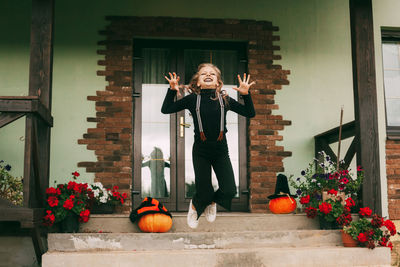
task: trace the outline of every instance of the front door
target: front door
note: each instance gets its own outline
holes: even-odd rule
[[[165,96],[169,86],[164,77],[169,72],[175,72],[181,77],[181,81],[188,84],[200,63],[210,62],[218,66],[221,70],[224,83],[223,89],[233,98],[238,99],[237,92],[231,88],[237,85],[237,74],[244,74],[247,63],[245,54],[246,48],[245,43],[222,42],[150,40],[134,39],[134,78],[134,150],[133,187],[134,196],[132,208],[136,208],[145,197],[149,196],[158,199],[171,211],[185,211],[195,191],[191,152],[194,139],[192,114],[187,110],[169,115],[162,114],[160,110]],[[227,119],[227,139],[238,192],[232,203],[232,209],[236,211],[248,210],[248,200],[246,160],[246,119],[232,112],[228,112]],[[215,190],[219,187],[214,173],[212,179]]]

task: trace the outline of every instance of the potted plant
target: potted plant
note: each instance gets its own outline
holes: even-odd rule
[[[97,182],[92,184],[88,185],[88,189],[92,190],[94,196],[92,200],[91,209],[92,214],[109,214],[114,212],[116,205],[122,205],[127,198],[127,193],[121,193],[117,190],[119,190],[118,186],[114,186],[112,189],[108,189],[103,186],[101,182]]]
[[[356,241],[358,246],[367,247],[371,249],[375,248],[376,246],[380,246],[393,248],[393,245],[390,241],[390,237],[396,235],[396,228],[394,224],[391,220],[387,219],[386,220],[382,217],[376,214],[372,215],[372,211],[369,207],[359,208],[360,219],[356,221],[352,221],[343,227],[343,232],[351,236],[352,239]]]
[[[47,198],[46,202],[46,213],[43,219],[43,225],[48,226],[58,225],[61,232],[77,232],[79,229],[79,223],[84,223],[88,221],[90,216],[89,204],[94,197],[92,190],[88,188],[88,183],[77,183],[74,181],[69,181],[68,183],[63,184],[59,184],[55,187],[51,187],[47,188],[46,193]],[[78,172],[72,173],[74,180],[79,176]]]
[[[9,164],[5,164],[4,160],[0,160],[0,197],[8,200],[12,203],[16,205],[21,206],[23,203],[23,185],[22,180],[21,178],[17,178],[11,175],[10,173],[11,167]]]
[[[301,176],[295,179],[291,175],[290,180],[291,186],[296,189],[296,193],[300,198],[300,202],[305,210],[309,218],[314,218],[318,215],[321,225],[321,229],[337,229],[340,225],[337,220],[343,214],[349,213],[358,204],[358,192],[362,183],[363,177],[363,171],[360,166],[357,169],[357,176],[353,178],[349,170],[337,170],[336,165],[324,152],[319,152],[319,158],[310,163],[307,169],[301,171]]]

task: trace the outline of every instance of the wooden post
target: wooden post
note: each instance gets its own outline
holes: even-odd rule
[[[32,11],[30,53],[29,92],[29,96],[39,96],[42,104],[51,112],[52,73],[53,47],[54,4],[54,0],[32,0]],[[32,115],[28,115],[26,119],[25,146],[24,188],[24,206],[31,208],[42,207],[45,199],[41,199],[35,192],[35,174],[40,173],[41,177],[37,177],[40,181],[40,186],[39,191],[44,193],[49,183],[50,135],[50,127],[46,126],[40,119]],[[41,157],[34,161],[39,163],[35,166],[33,159],[34,155],[32,154],[33,142],[36,142],[37,154]],[[34,170],[34,168],[40,168],[39,172]]]
[[[353,73],[354,100],[356,129],[356,137],[360,137],[356,148],[357,154],[357,164],[361,164],[365,171],[365,177],[362,189],[363,191],[363,205],[368,206],[375,212],[382,215],[381,185],[380,176],[380,167],[378,129],[377,104],[376,79],[375,74],[373,20],[372,15],[372,0],[350,0],[350,11],[351,33]]]

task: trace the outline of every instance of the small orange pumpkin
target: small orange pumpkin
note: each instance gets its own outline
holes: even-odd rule
[[[159,232],[165,232],[169,231],[172,226],[172,218],[169,216],[164,214],[158,213],[154,213],[156,214],[148,214],[141,217],[138,223],[139,228],[144,232],[152,232],[150,233]]]
[[[293,212],[296,209],[297,205],[296,201],[293,197],[283,196],[285,197],[274,198],[276,199],[271,199],[269,203],[269,208],[273,214],[285,214]]]

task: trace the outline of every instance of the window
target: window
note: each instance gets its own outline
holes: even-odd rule
[[[386,110],[387,132],[388,139],[400,139],[400,30],[396,31],[390,30],[384,30],[382,33],[382,47],[383,61],[384,83]]]

